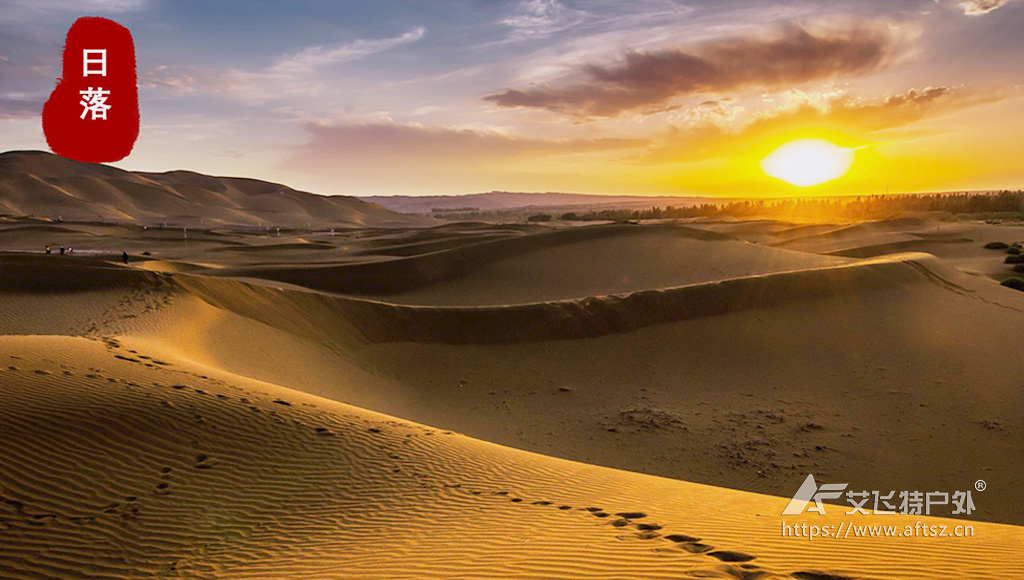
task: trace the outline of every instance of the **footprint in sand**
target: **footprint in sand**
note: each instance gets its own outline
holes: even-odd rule
[[[678,543],[695,543],[700,541],[702,539],[682,534],[672,534],[670,535],[666,535],[665,538],[670,541]]]
[[[213,467],[216,461],[211,458],[205,454],[196,455],[194,467],[198,469],[209,469]]]
[[[716,558],[724,562],[748,562],[755,559],[755,557],[738,552],[723,550],[710,552],[708,555]]]

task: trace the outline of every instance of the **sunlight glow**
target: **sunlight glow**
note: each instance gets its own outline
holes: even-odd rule
[[[853,162],[853,149],[844,148],[820,139],[801,139],[781,146],[762,160],[761,167],[766,174],[799,187],[807,187],[821,184],[841,177],[848,171]]]

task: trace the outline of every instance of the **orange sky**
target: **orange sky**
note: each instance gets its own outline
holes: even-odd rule
[[[154,171],[184,168],[207,173],[258,177],[321,193],[372,194],[462,193],[493,190],[731,196],[826,195],[1024,187],[1024,66],[1024,0],[677,1],[453,0],[412,6],[400,2],[244,4],[167,3],[154,0],[15,0],[0,18],[0,149],[45,148],[37,115],[56,79],[63,34],[81,11],[111,17],[132,29],[138,51],[142,129],[135,152],[117,166]],[[798,188],[763,174],[760,159],[785,142],[812,136],[855,150],[849,174],[816,187]]]

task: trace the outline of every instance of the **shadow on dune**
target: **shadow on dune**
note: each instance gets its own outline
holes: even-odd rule
[[[557,230],[525,236],[509,237],[467,245],[459,245],[450,249],[403,258],[365,263],[306,266],[262,266],[229,268],[216,272],[216,276],[257,278],[278,281],[324,291],[360,295],[390,295],[414,290],[433,283],[451,280],[465,275],[475,269],[493,262],[557,246],[613,237],[650,234],[654,232],[699,240],[735,240],[732,236],[674,225],[656,226],[609,225]]]
[[[277,289],[262,284],[203,276],[176,277],[177,284],[215,306],[276,326],[286,326],[301,334],[317,334],[317,327],[349,326],[370,342],[434,342],[456,344],[492,344],[584,338],[627,332],[650,325],[807,301],[882,288],[890,288],[928,280],[922,271],[941,270],[941,264],[930,255],[917,253],[896,255],[842,266],[769,274],[663,289],[648,290],[618,295],[501,306],[467,307],[412,306],[290,289]]]

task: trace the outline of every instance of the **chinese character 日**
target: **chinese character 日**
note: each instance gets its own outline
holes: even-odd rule
[[[107,112],[111,105],[106,104],[107,97],[111,94],[109,90],[105,90],[101,87],[95,88],[89,87],[88,90],[79,91],[82,96],[80,104],[84,108],[80,118],[85,119],[86,115],[90,114],[90,120],[102,119],[107,120]]]
[[[83,49],[83,76],[86,77],[92,75],[106,76],[106,59],[107,53],[106,49]]]

